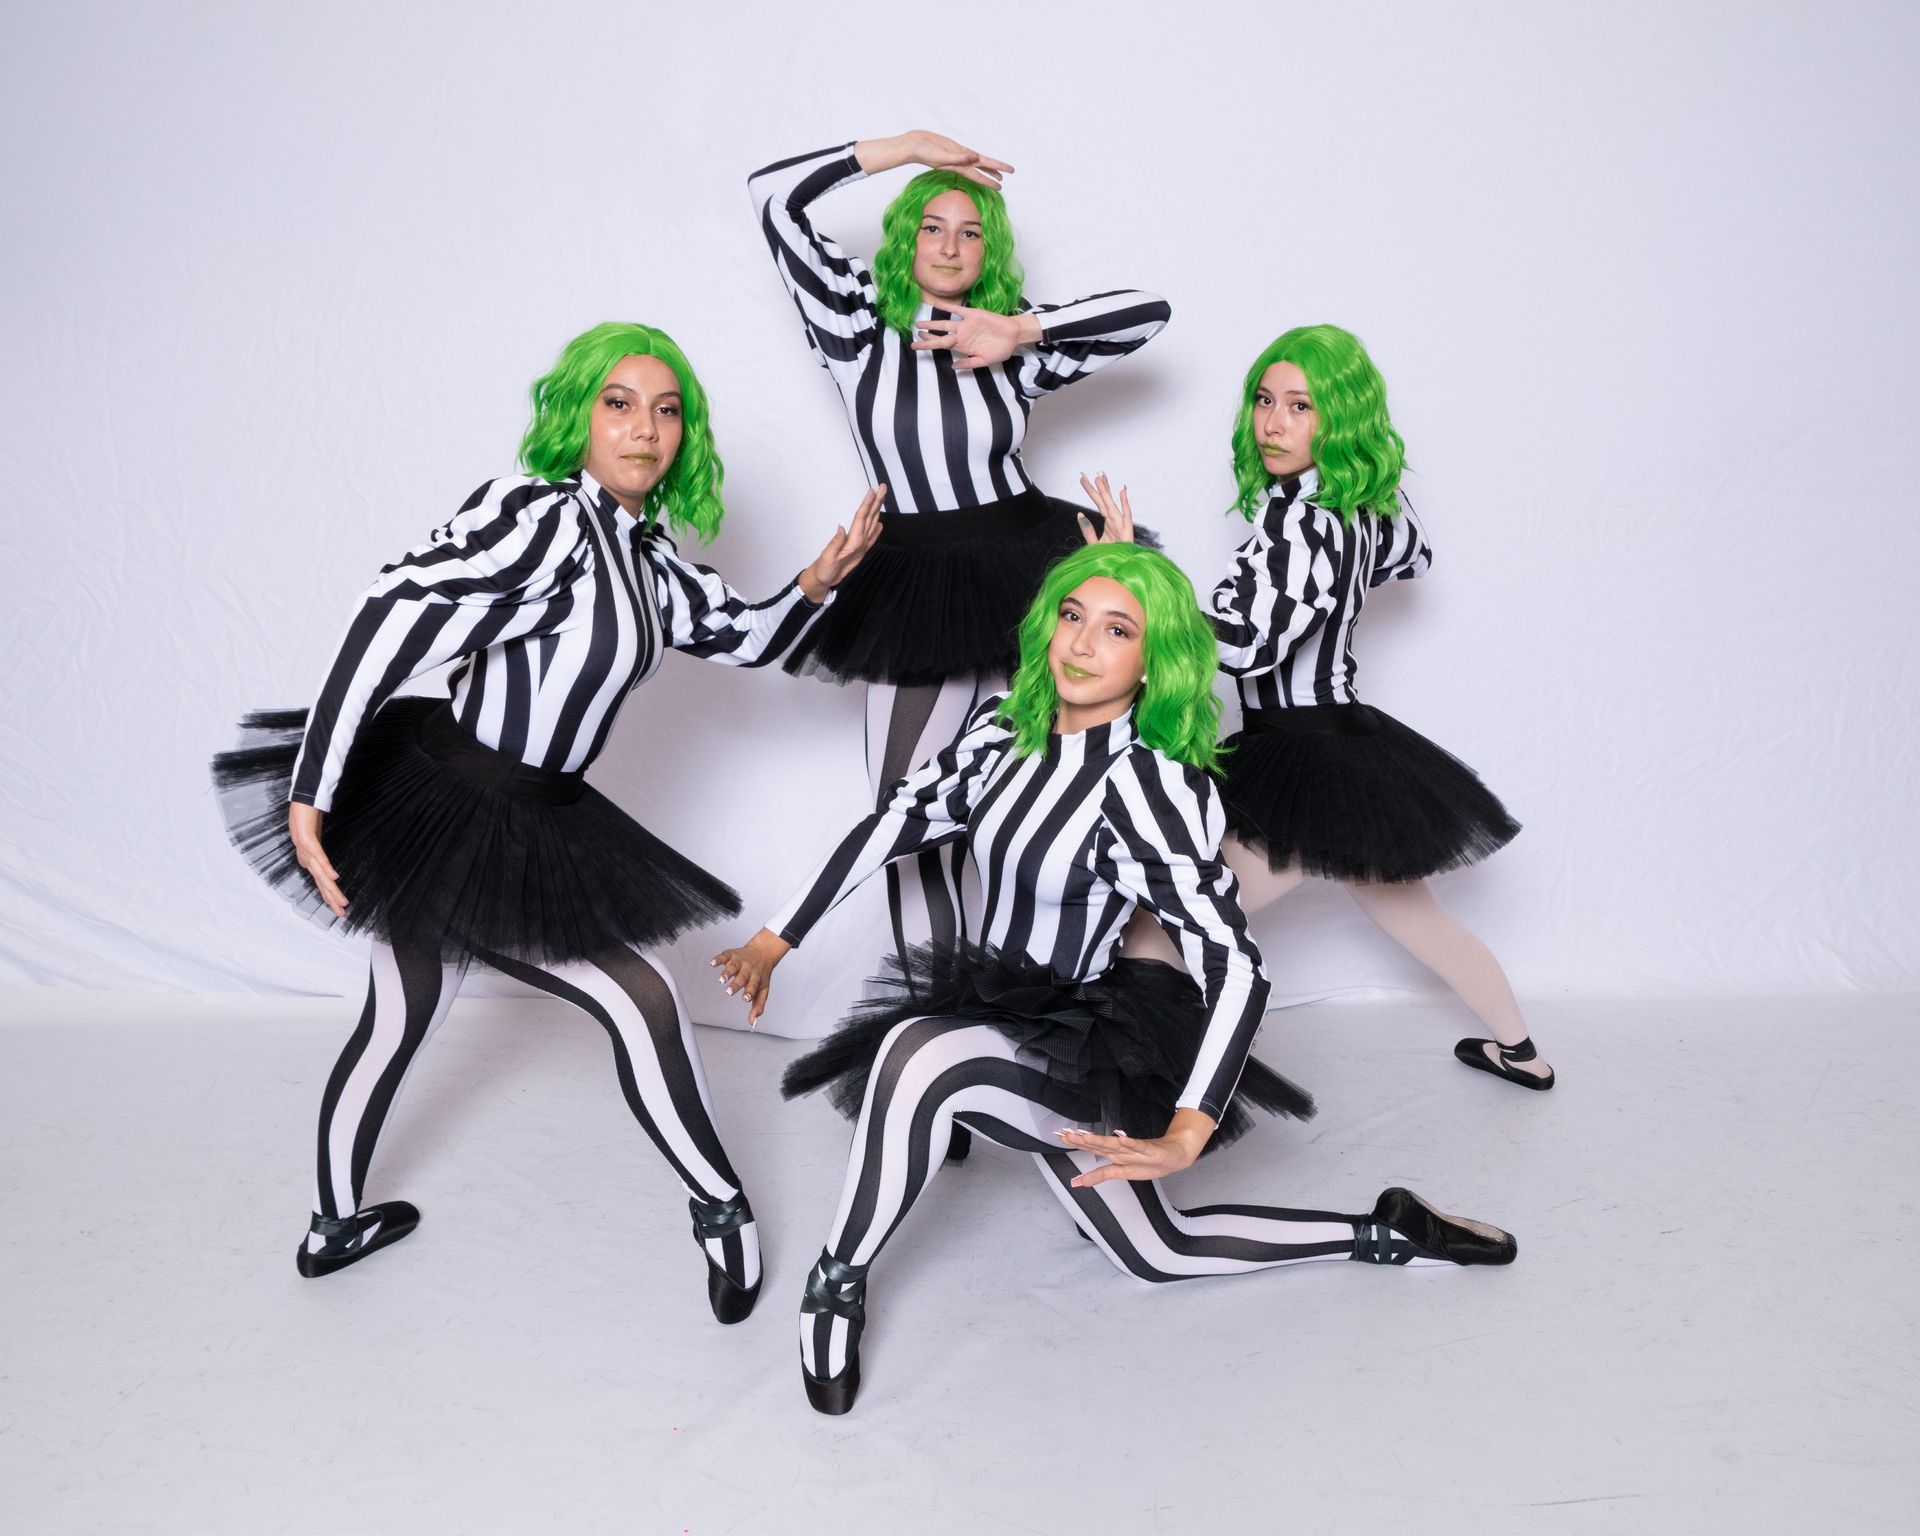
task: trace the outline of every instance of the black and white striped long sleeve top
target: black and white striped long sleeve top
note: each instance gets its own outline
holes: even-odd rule
[[[865,176],[848,145],[779,162],[752,174],[748,187],[779,272],[798,307],[810,347],[840,390],[869,485],[888,484],[888,511],[914,513],[980,506],[1021,493],[1032,486],[1020,456],[1032,402],[1140,348],[1166,325],[1171,309],[1161,297],[1139,291],[1113,291],[1061,305],[1021,305],[1042,317],[1042,341],[993,367],[959,372],[948,350],[917,351],[879,316],[874,278],[867,266],[814,228],[806,210],[821,194]],[[922,304],[919,318],[947,313]]]
[[[763,603],[748,603],[711,570],[681,558],[665,529],[635,519],[589,476],[558,482],[511,476],[481,485],[449,523],[383,571],[358,605],[312,710],[289,797],[327,811],[359,725],[406,680],[456,658],[465,658],[452,675],[452,704],[459,722],[482,743],[530,764],[565,773],[583,769],[598,755],[624,696],[654,672],[668,648],[732,665],[757,667],[780,657],[826,605],[812,605],[794,582]]]
[[[1310,470],[1303,478],[1278,481],[1253,534],[1236,552],[1229,573],[1212,591],[1209,608],[1218,636],[1221,668],[1235,679],[1244,708],[1275,710],[1297,705],[1357,702],[1352,634],[1368,590],[1389,581],[1418,578],[1431,566],[1431,550],[1421,523],[1403,498],[1399,514],[1388,518],[1364,511],[1347,520],[1313,500],[1318,477]]]
[[[1269,987],[1242,914],[1234,877],[1218,854],[1225,821],[1216,790],[1206,772],[1173,761],[1139,741],[1130,715],[1074,735],[1050,736],[1041,754],[1015,756],[1012,730],[995,719],[1003,694],[981,704],[956,742],[893,786],[884,808],[860,821],[768,927],[797,946],[820,918],[883,864],[965,836],[984,886],[983,941],[1007,954],[1024,954],[1062,980],[1086,980],[1106,972],[1134,907],[1151,912],[1180,949],[1191,974],[1201,981],[1209,1020],[1192,1073],[1177,1103],[1219,1119],[1238,1082],[1264,1009]]]

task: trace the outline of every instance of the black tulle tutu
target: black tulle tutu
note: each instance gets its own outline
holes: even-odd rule
[[[1104,525],[1098,512],[1046,496],[1036,489],[987,506],[917,514],[883,514],[880,539],[836,591],[835,601],[794,647],[783,664],[789,673],[813,672],[836,680],[925,684],[976,671],[1010,673],[1017,658],[1017,630],[1049,566],[1084,543],[1077,517],[1087,515],[1097,530]],[[1135,542],[1158,548],[1152,531],[1136,528]]]
[[[1230,829],[1266,853],[1274,869],[1294,862],[1310,874],[1351,882],[1405,882],[1474,862],[1503,847],[1521,828],[1468,765],[1383,711],[1354,703],[1304,706],[1277,710],[1247,710],[1243,730],[1228,739],[1222,793]]]
[[[321,836],[349,905],[345,919],[334,919],[295,856],[288,828],[287,793],[306,722],[306,711],[259,712],[243,719],[241,748],[215,756],[213,774],[229,839],[270,885],[318,922],[449,958],[491,952],[542,966],[581,958],[621,945],[654,946],[689,928],[738,914],[740,900],[731,888],[665,844],[585,783],[584,776],[534,768],[479,743],[458,724],[445,700],[406,698],[390,700],[356,735]]]
[[[1043,1059],[1046,1073],[1072,1103],[1074,1117],[1143,1138],[1163,1135],[1196,1059],[1207,1021],[1200,989],[1184,972],[1153,962],[1120,959],[1100,978],[1083,982],[1061,981],[1029,960],[966,943],[957,947],[920,945],[888,960],[885,974],[873,980],[880,992],[857,1003],[837,1030],[788,1066],[781,1087],[788,1099],[826,1086],[832,1103],[848,1118],[857,1118],[874,1061],[889,1029],[911,1018],[953,1016],[980,1020]],[[1207,1147],[1226,1146],[1252,1127],[1248,1106],[1305,1119],[1316,1113],[1310,1094],[1255,1059],[1249,1059],[1233,1098]]]

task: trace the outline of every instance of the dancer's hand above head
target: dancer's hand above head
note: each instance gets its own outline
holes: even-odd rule
[[[1126,487],[1122,487],[1116,500],[1105,471],[1090,480],[1083,472],[1080,478],[1081,485],[1102,515],[1105,524],[1096,535],[1091,519],[1082,513],[1079,518],[1082,534],[1087,543],[1110,542],[1134,543],[1134,519]]]
[[[1072,1179],[1073,1187],[1089,1187],[1114,1179],[1140,1181],[1156,1179],[1189,1167],[1197,1159],[1213,1132],[1216,1121],[1196,1109],[1179,1109],[1162,1138],[1136,1139],[1121,1133],[1108,1137],[1081,1130],[1063,1130],[1056,1133],[1067,1148],[1090,1152],[1110,1160]]]
[[[298,863],[308,874],[326,905],[336,918],[344,917],[348,904],[338,884],[338,875],[324,851],[320,834],[324,815],[311,805],[293,801],[289,806],[289,830]]]
[[[911,130],[888,138],[861,140],[854,145],[853,152],[863,171],[870,175],[909,164],[918,164],[933,169],[951,170],[985,186],[999,188],[1003,176],[1014,171],[1011,165],[980,153],[943,135],[926,130]]]
[[[749,1007],[749,1028],[755,1027],[768,999],[772,971],[793,946],[764,927],[744,945],[720,951],[709,963],[720,970],[719,980],[730,996],[742,994]]]
[[[805,596],[814,604],[823,603],[828,592],[846,578],[873,546],[881,530],[880,513],[885,501],[888,486],[881,484],[865,493],[848,524],[843,527],[836,526],[835,533],[817,558],[797,579]]]
[[[1036,314],[1004,315],[993,311],[943,304],[938,307],[948,312],[948,318],[918,321],[916,338],[911,345],[913,350],[951,350],[956,371],[967,371],[999,363],[1011,357],[1021,346],[1038,344],[1042,337],[1042,325]]]

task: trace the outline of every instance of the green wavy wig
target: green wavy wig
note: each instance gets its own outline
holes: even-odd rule
[[[1142,642],[1146,679],[1133,705],[1136,731],[1146,744],[1176,761],[1218,772],[1220,706],[1212,688],[1218,661],[1215,631],[1201,611],[1191,581],[1175,563],[1159,552],[1129,543],[1095,543],[1071,553],[1052,566],[1019,629],[1019,663],[998,719],[1014,730],[1016,756],[1040,752],[1053,729],[1060,701],[1047,656],[1063,600],[1087,579],[1106,576],[1126,588],[1141,605],[1145,620]]]
[[[1390,421],[1384,380],[1356,335],[1333,325],[1313,325],[1288,330],[1265,349],[1248,370],[1231,441],[1237,490],[1235,508],[1250,520],[1257,516],[1272,480],[1256,444],[1253,426],[1253,399],[1264,372],[1276,362],[1290,362],[1303,372],[1318,422],[1311,445],[1319,486],[1314,499],[1348,521],[1363,508],[1385,517],[1398,514],[1397,491],[1405,464],[1405,443]]]
[[[627,355],[654,356],[673,370],[682,394],[682,442],[667,473],[648,495],[642,509],[649,525],[664,517],[678,531],[692,530],[702,541],[710,541],[718,531],[724,514],[721,495],[723,469],[713,441],[707,397],[683,351],[662,330],[634,323],[605,322],[568,341],[552,370],[534,382],[531,391],[533,416],[519,448],[519,461],[527,473],[552,482],[578,475],[586,461],[592,410],[599,391],[613,368]]]
[[[969,197],[978,211],[984,248],[980,273],[967,298],[968,306],[1001,314],[1015,314],[1022,298],[1024,273],[1015,256],[1013,234],[1002,193],[949,170],[930,170],[914,177],[886,209],[882,221],[882,241],[872,264],[879,311],[884,323],[904,335],[910,335],[923,292],[912,274],[918,235],[927,203],[946,191],[960,191]]]

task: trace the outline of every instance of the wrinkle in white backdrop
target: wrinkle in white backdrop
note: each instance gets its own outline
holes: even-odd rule
[[[489,477],[511,471],[529,384],[572,333],[614,315],[664,325],[687,348],[712,396],[731,510],[707,561],[759,596],[808,560],[862,488],[837,395],[810,357],[746,205],[745,174],[771,158],[917,125],[940,128],[1020,166],[1008,189],[1034,298],[1133,284],[1171,299],[1170,329],[1135,358],[1038,406],[1027,459],[1043,487],[1069,495],[1079,469],[1109,469],[1203,587],[1245,530],[1228,519],[1227,431],[1244,365],[1281,328],[1328,319],[1359,331],[1386,372],[1437,554],[1430,579],[1375,596],[1360,630],[1361,692],[1474,764],[1528,826],[1508,851],[1440,885],[1529,995],[1913,988],[1915,668],[1905,577],[1916,346],[1914,205],[1883,168],[1917,128],[1907,75],[1920,20],[1905,6],[1368,7],[1222,6],[1196,11],[971,6],[968,36],[1018,38],[1016,69],[929,15],[891,12],[868,67],[849,71],[845,19],[816,29],[789,9],[342,7],[305,19],[233,7],[13,9],[0,25],[1,168],[12,236],[0,250],[0,515],[12,560],[0,719],[0,981],[100,987],[355,992],[365,962],[355,942],[317,937],[260,888],[223,841],[204,769],[244,708],[308,701],[358,591]],[[749,931],[865,807],[858,692],[674,658],[622,713],[594,781],[651,827],[742,890],[742,921],[683,939],[670,958],[699,1019],[731,1018],[703,960]],[[1337,891],[1313,889],[1255,921],[1279,994],[1428,983]],[[885,944],[877,881],[782,970],[770,1028],[821,1030]],[[867,253],[898,172],[824,201],[820,226]],[[973,62],[938,90],[912,61],[928,49]]]

